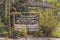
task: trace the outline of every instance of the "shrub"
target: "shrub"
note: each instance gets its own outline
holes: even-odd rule
[[[60,37],[60,24],[59,22],[55,29],[51,32],[51,36],[54,37]]]
[[[4,37],[8,36],[8,31],[6,29],[2,28],[0,28],[0,34],[1,32],[0,37]]]
[[[12,34],[13,32],[13,37],[18,37],[22,35],[21,32],[17,31],[13,31]]]
[[[3,21],[2,23],[0,19],[0,21],[0,37],[3,37],[8,35],[8,32],[5,26],[7,25],[4,25]]]
[[[23,27],[21,33],[22,31],[22,35],[25,36],[27,35],[27,29],[25,25],[21,26]]]
[[[56,29],[53,31],[52,30],[51,36],[54,37],[60,37],[60,30]]]
[[[37,36],[42,37],[43,36],[43,32],[41,31],[36,31],[38,32],[34,32],[34,36],[39,37]]]
[[[17,28],[16,30],[12,30],[12,35],[17,37],[22,36],[26,36],[27,34],[27,29],[25,25],[21,25],[21,28]]]

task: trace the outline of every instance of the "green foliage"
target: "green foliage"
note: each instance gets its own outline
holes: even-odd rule
[[[22,32],[14,30],[14,26],[11,30],[11,33],[12,37],[20,37],[22,34]]]
[[[7,25],[9,24],[9,16],[5,17],[4,18],[4,24]]]
[[[53,10],[51,11],[51,10],[48,11],[48,9],[46,9],[46,11],[44,13],[40,13],[40,25],[49,26],[51,27],[51,26],[55,26],[56,23],[57,23],[57,20],[56,17],[53,15],[54,13],[53,13],[54,12]],[[52,24],[54,24],[52,25]],[[53,12],[52,11],[53,11]]]
[[[55,28],[51,33],[51,36],[54,37],[60,37],[60,23],[58,23],[58,24]]]
[[[35,31],[33,35],[36,37],[42,37],[43,35],[43,31],[37,31],[36,33]]]
[[[27,35],[27,30],[26,26],[20,26],[23,28],[19,29],[19,28],[16,30],[12,30],[12,36],[18,36],[16,37],[25,36]],[[21,30],[21,31],[20,32],[20,30]]]
[[[60,37],[60,30],[54,30],[51,34],[52,37]]]
[[[27,29],[28,28],[24,27],[22,29],[22,33],[25,37],[27,34]]]
[[[55,28],[58,22],[56,18],[57,14],[56,16],[52,15],[57,13],[53,13],[56,12],[54,9],[50,9],[46,8],[44,11],[43,9],[43,13],[40,13],[40,25],[42,29],[43,32],[49,34],[50,36],[51,31],[55,29],[52,28]]]
[[[22,12],[28,12],[28,6],[22,6],[21,8]]]
[[[1,27],[0,29],[0,33],[7,32],[7,30],[5,30],[5,29]]]
[[[17,2],[22,3],[26,3],[27,0],[11,0],[11,3],[16,3]]]
[[[0,27],[4,27],[5,26],[4,23],[0,22]]]
[[[26,0],[19,0],[20,3],[26,3],[28,1]]]
[[[8,35],[8,31],[4,28],[0,27],[0,37],[6,37]]]
[[[22,34],[22,32],[16,31],[12,31],[12,37],[20,37]]]
[[[49,2],[56,2],[56,0],[46,0]]]
[[[60,3],[57,3],[57,7],[60,7]]]

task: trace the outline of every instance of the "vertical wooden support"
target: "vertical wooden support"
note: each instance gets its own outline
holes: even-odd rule
[[[5,2],[5,17],[7,17],[7,12],[8,14],[7,7],[8,9],[7,5],[7,3],[8,5],[7,0]]]
[[[8,0],[9,8],[8,6],[9,14],[9,34],[10,32],[9,36],[11,37],[11,30],[10,19],[10,11],[11,3],[10,2],[12,1]]]

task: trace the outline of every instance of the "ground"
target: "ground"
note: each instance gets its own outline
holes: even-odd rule
[[[43,38],[39,37],[27,37],[27,40],[60,40],[60,38],[47,38],[45,37],[46,38],[41,37]],[[10,38],[7,40],[26,40],[26,38],[22,38],[14,39]],[[0,38],[0,40],[5,40],[5,38]]]

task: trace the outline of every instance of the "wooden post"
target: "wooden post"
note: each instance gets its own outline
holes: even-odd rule
[[[9,34],[10,32],[9,36],[11,37],[11,30],[10,19],[10,11],[11,3],[10,2],[12,1],[8,0],[9,8],[8,6],[9,14]]]
[[[7,15],[7,11],[8,13],[7,8],[7,3],[8,5],[7,0],[5,0],[5,18]]]

